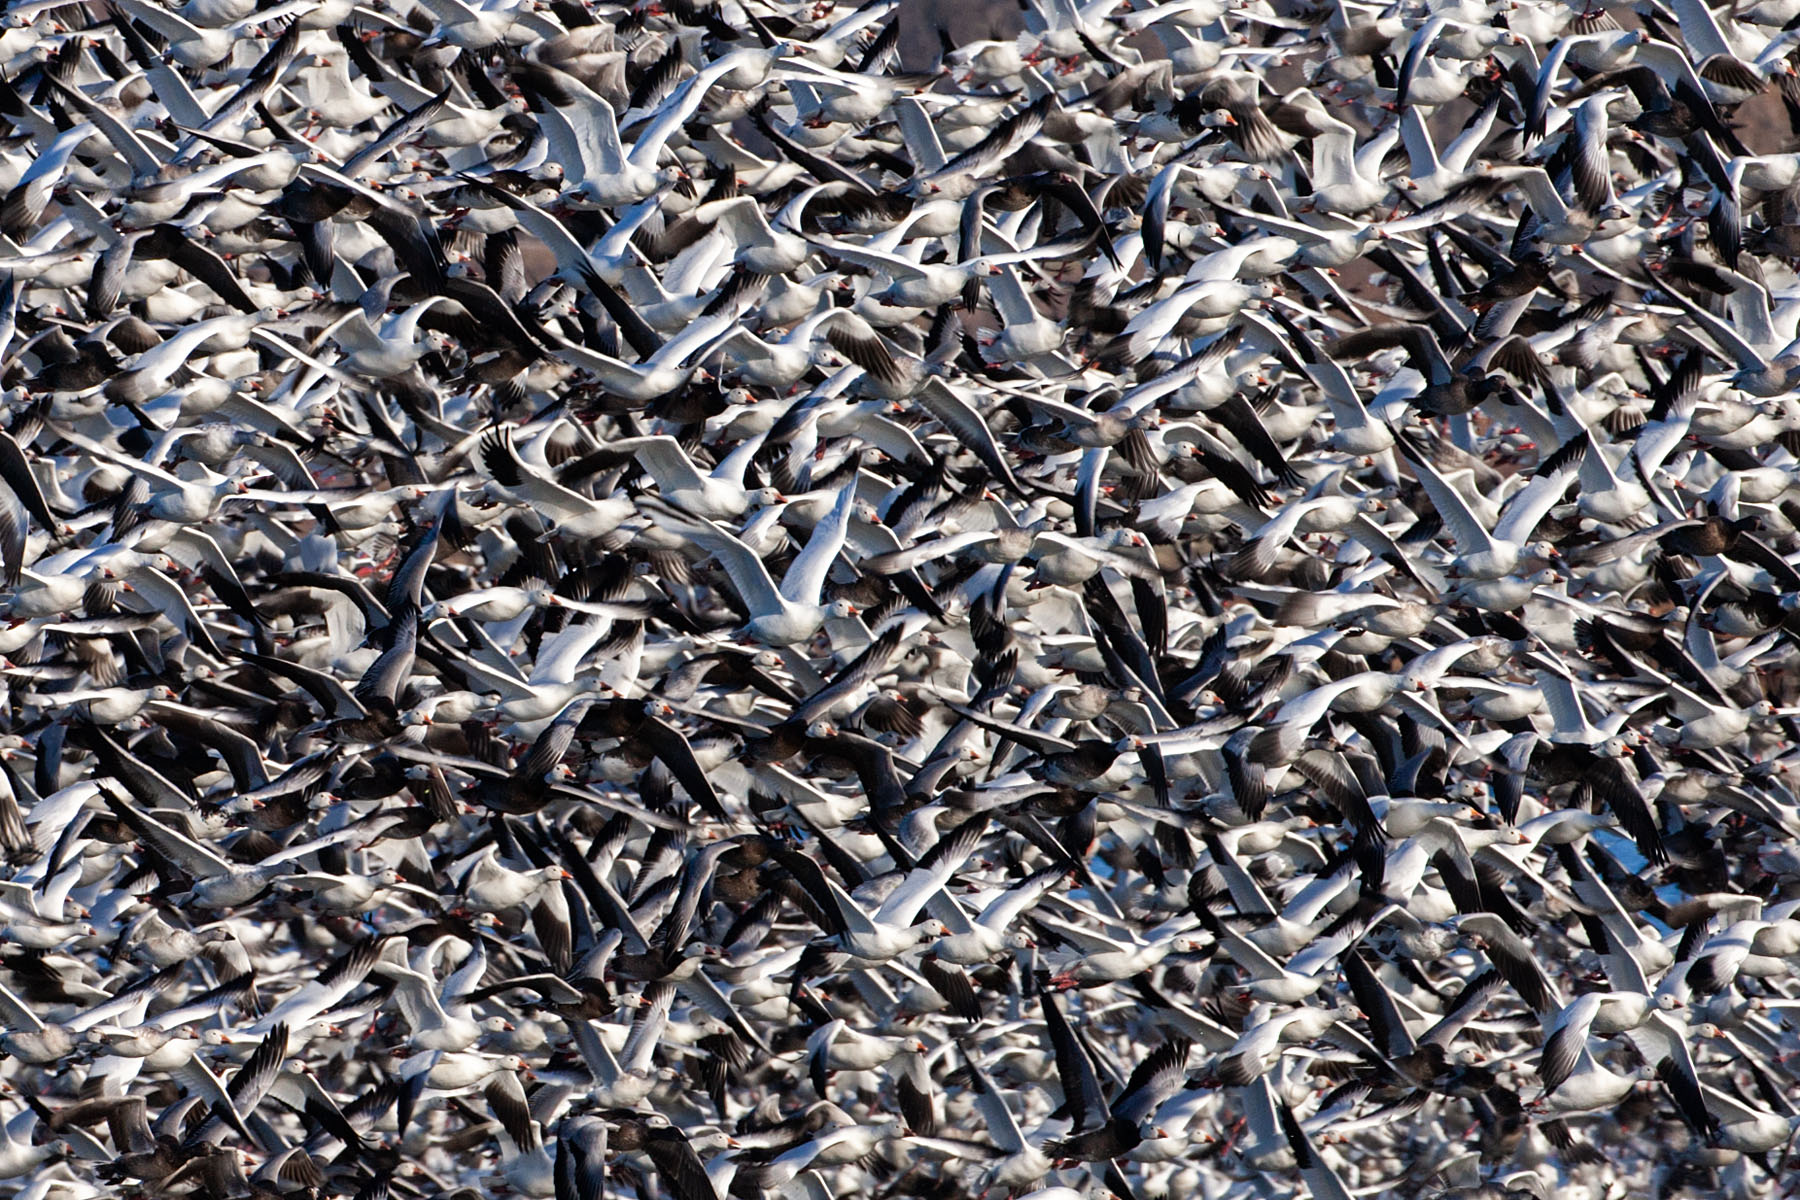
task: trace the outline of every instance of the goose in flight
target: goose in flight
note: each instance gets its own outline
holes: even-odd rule
[[[821,595],[832,568],[845,543],[856,498],[855,481],[841,487],[830,511],[818,522],[800,553],[796,556],[778,586],[761,558],[738,537],[713,521],[699,522],[669,509],[662,528],[686,538],[722,565],[749,614],[744,631],[761,643],[774,647],[791,646],[813,638],[830,618],[840,619],[855,616],[858,609],[846,599],[821,604]]]
[[[1395,441],[1456,541],[1451,573],[1473,580],[1496,580],[1515,574],[1523,562],[1560,559],[1560,552],[1546,542],[1531,540],[1541,521],[1559,501],[1580,472],[1579,456],[1565,454],[1552,456],[1508,502],[1491,530],[1476,516],[1462,492],[1445,479],[1403,436]]]

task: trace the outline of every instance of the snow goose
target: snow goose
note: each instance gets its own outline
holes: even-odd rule
[[[966,1142],[961,1139],[931,1137],[915,1131],[906,1139],[921,1148],[963,1159],[973,1158],[983,1163],[981,1177],[988,1186],[1015,1190],[1032,1186],[1046,1177],[1054,1164],[1039,1145],[1028,1139],[1002,1093],[981,1065],[970,1059],[966,1064],[975,1106],[982,1118],[992,1145]],[[1060,1194],[1072,1189],[1052,1188],[1029,1193],[1044,1200],[1068,1200]]]
[[[1034,944],[1028,935],[1008,932],[1009,928],[1051,888],[1068,874],[1061,867],[1046,867],[994,896],[991,892],[975,918],[968,917],[961,901],[945,892],[928,907],[943,920],[949,932],[933,945],[933,954],[942,961],[971,966],[992,961],[1009,950],[1027,948]]]
[[[914,920],[954,873],[961,869],[987,822],[979,817],[967,821],[903,876],[873,913],[824,875],[812,860],[802,855],[786,854],[780,860],[794,870],[797,879],[818,901],[830,927],[825,942],[862,961],[878,963],[894,959],[947,934],[947,927],[938,919]]]
[[[841,488],[830,512],[817,525],[800,554],[796,556],[778,587],[761,559],[736,536],[711,521],[700,524],[669,509],[662,526],[688,538],[722,565],[751,615],[744,630],[768,646],[791,646],[811,639],[830,616],[853,616],[856,607],[842,600],[823,606],[819,599],[833,565],[844,544],[856,498],[855,481]]]
[[[397,941],[386,944],[371,972],[394,981],[396,998],[410,1031],[409,1045],[420,1050],[461,1051],[466,1049],[486,1034],[503,1032],[509,1025],[505,1018],[497,1016],[477,1020],[466,998],[487,971],[487,957],[478,940],[470,946],[462,966],[445,978],[441,987],[428,975],[404,961],[398,952],[404,947]],[[428,963],[433,956],[428,950],[424,956]]]
[[[1526,559],[1555,559],[1561,557],[1554,547],[1542,541],[1528,541],[1543,519],[1558,502],[1579,471],[1579,462],[1552,456],[1511,499],[1491,531],[1477,518],[1461,491],[1452,485],[1403,437],[1396,441],[1456,542],[1456,552],[1451,566],[1454,573],[1475,580],[1497,580],[1513,574]]]
[[[510,1071],[496,1071],[486,1081],[482,1091],[502,1129],[501,1158],[497,1174],[499,1181],[513,1193],[534,1197],[555,1197],[558,1191],[554,1177],[554,1162],[544,1143],[543,1128],[537,1120],[516,1074]]]
[[[750,507],[784,503],[784,498],[774,488],[746,488],[744,481],[748,467],[764,442],[760,435],[744,439],[710,471],[702,472],[676,439],[665,434],[610,442],[604,449],[608,455],[623,454],[633,456],[655,482],[661,498],[696,517],[715,522],[740,518]]]
[[[1370,162],[1369,147],[1358,148],[1355,132],[1350,126],[1330,118],[1323,118],[1324,130],[1313,139],[1312,177],[1315,191],[1302,210],[1353,216],[1377,207],[1391,194],[1393,187],[1386,181],[1369,173],[1379,168],[1379,156]]]
[[[503,495],[513,496],[554,520],[553,530],[581,538],[608,535],[636,513],[636,507],[623,497],[596,500],[564,487],[533,469],[522,460],[515,445],[514,426],[503,426],[483,436],[480,447],[481,460],[488,471],[492,486]]]
[[[189,893],[192,903],[207,909],[228,909],[248,902],[265,891],[278,876],[293,872],[293,860],[363,836],[359,829],[347,828],[266,856],[253,867],[227,861],[197,841],[117,796],[108,796],[113,810],[143,843],[176,864],[195,881]]]
[[[1499,167],[1489,164],[1485,169],[1487,176],[1508,183],[1517,183],[1525,192],[1535,224],[1531,227],[1533,237],[1555,245],[1578,245],[1612,229],[1616,231],[1627,213],[1616,204],[1596,212],[1570,206],[1542,167]]]

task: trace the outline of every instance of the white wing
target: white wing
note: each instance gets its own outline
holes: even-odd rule
[[[659,490],[666,494],[677,491],[693,491],[703,487],[705,480],[676,440],[666,434],[626,439],[612,443],[609,449],[626,451],[632,454],[657,483]]]
[[[1751,1107],[1735,1096],[1702,1083],[1701,1088],[1707,1102],[1707,1107],[1723,1118],[1726,1124],[1736,1124],[1764,1120],[1777,1115],[1765,1110]]]
[[[16,187],[21,188],[49,177],[60,176],[77,147],[97,131],[92,123],[84,122],[58,135],[44,151],[21,176]]]
[[[390,961],[383,961],[376,964],[375,971],[395,980],[394,997],[409,1028],[415,1034],[443,1027],[448,1019],[440,1003],[435,981],[410,967]]]
[[[129,164],[135,176],[141,178],[155,175],[164,164],[131,129],[98,104],[74,87],[61,83],[54,75],[46,74],[45,78],[56,84],[57,88],[85,112],[90,120]]]
[[[869,269],[884,272],[893,277],[922,277],[924,273],[918,263],[900,256],[832,240],[820,239],[810,239],[815,244],[833,255]]]
[[[1332,701],[1339,695],[1363,684],[1382,672],[1362,672],[1322,685],[1284,703],[1274,716],[1276,724],[1301,723],[1308,727],[1317,722],[1328,710]]]
[[[672,531],[688,537],[709,552],[724,567],[740,597],[756,616],[774,615],[784,611],[786,602],[774,582],[761,558],[730,533],[712,522],[692,523],[670,519],[661,522]],[[797,560],[789,575],[798,565]]]
[[[1011,266],[1002,266],[988,281],[989,290],[1005,327],[1030,325],[1039,319],[1039,315],[1017,273]]]
[[[1471,510],[1461,493],[1420,457],[1409,453],[1408,458],[1416,477],[1427,493],[1456,540],[1459,554],[1468,555],[1478,552],[1491,553],[1495,548],[1495,540]]]
[[[992,530],[967,530],[934,539],[891,553],[878,556],[880,561],[864,560],[864,569],[883,574],[900,572],[929,561],[953,555],[970,546],[995,539],[996,535]]]
[[[192,876],[203,879],[210,879],[231,874],[233,867],[212,851],[186,835],[142,810],[134,809],[137,819],[132,826],[141,838],[147,838],[152,842],[157,853],[172,860]]]
[[[1692,318],[1742,370],[1757,370],[1767,366],[1767,362],[1761,353],[1745,341],[1736,331],[1709,312],[1696,305],[1672,286],[1658,289]]]
[[[805,547],[790,566],[779,590],[779,595],[792,604],[817,604],[831,567],[842,547],[846,537],[856,490],[856,481],[852,480],[841,489],[833,509],[816,526]]]
[[[972,1060],[967,1063],[975,1096],[975,1103],[985,1119],[989,1135],[998,1147],[1010,1154],[1020,1154],[1028,1149],[1028,1144],[1010,1108],[994,1085],[993,1081],[979,1065]]]
[[[653,1064],[655,1052],[667,1025],[669,1010],[676,990],[672,984],[664,983],[651,986],[646,993],[655,992],[648,1008],[640,1010],[622,1050],[624,1068],[629,1071],[647,1071]]]
[[[39,1032],[45,1028],[44,1024],[23,1001],[3,985],[0,985],[0,1019],[4,1019],[9,1029]]]
[[[1407,106],[1402,115],[1402,138],[1409,160],[1409,172],[1415,178],[1428,178],[1436,173],[1441,166],[1437,151],[1420,109],[1415,106]]]
[[[968,854],[944,854],[932,867],[915,867],[886,899],[874,916],[876,923],[902,927],[910,926],[926,903],[967,860]],[[968,844],[972,853],[973,842]]]
[[[584,1059],[599,1082],[609,1086],[616,1084],[624,1072],[602,1036],[595,1030],[591,1021],[583,1019],[571,1022],[571,1032]]]
[[[118,0],[119,6],[131,16],[172,41],[200,41],[204,37],[203,32],[177,14],[157,4],[148,3],[143,0]]]
[[[1038,902],[1042,895],[1061,878],[1061,872],[1039,871],[1018,885],[1007,890],[983,909],[977,919],[978,923],[993,931],[1003,931],[1022,913]]]
[[[1538,674],[1539,689],[1544,698],[1555,727],[1551,740],[1565,743],[1572,742],[1590,744],[1601,739],[1588,721],[1573,680],[1556,672],[1546,670]]]
[[[760,50],[741,50],[727,54],[689,78],[665,100],[633,145],[627,157],[630,163],[642,169],[654,169],[664,143],[691,119],[700,106],[713,83],[738,67],[750,56],[764,53]]]
[[[444,980],[441,992],[442,999],[456,1004],[480,983],[487,969],[487,956],[480,942],[476,941],[462,964]]]
[[[1560,501],[1570,482],[1579,472],[1584,455],[1574,456],[1547,475],[1534,475],[1522,490],[1513,496],[1498,520],[1493,536],[1496,541],[1507,542],[1517,545],[1526,542],[1549,511]],[[1590,444],[1585,454],[1598,454],[1597,450]]]
[[[1352,127],[1328,118],[1329,124],[1327,129],[1316,136],[1313,143],[1313,181],[1315,188],[1352,182],[1355,171],[1354,161],[1355,133]]]
[[[564,166],[565,179],[571,179],[570,168],[579,167],[579,179],[586,180],[601,174],[617,174],[623,171],[626,160],[614,111],[605,99],[570,76],[557,81],[575,102],[565,107],[546,105],[539,122],[551,144],[552,156]]]
[[[1698,63],[1717,55],[1734,56],[1735,53],[1707,5],[1701,0],[1669,0],[1678,20],[1681,37],[1687,44],[1694,62]]]
[[[851,896],[847,893],[834,881],[827,877],[825,881],[832,898],[836,902],[846,928],[850,933],[862,937],[875,937],[880,934],[874,923]]]
[[[929,173],[941,170],[947,159],[934,127],[921,102],[911,97],[903,97],[895,101],[902,138],[918,172]]]
[[[572,682],[581,661],[611,630],[611,622],[591,621],[585,624],[566,627],[551,640],[542,645],[530,677],[532,686]]]

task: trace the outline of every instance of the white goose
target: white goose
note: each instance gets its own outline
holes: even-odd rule
[[[482,437],[481,458],[491,477],[487,486],[502,497],[518,501],[547,517],[554,531],[581,538],[606,536],[636,513],[636,508],[627,497],[590,498],[563,486],[539,472],[519,455],[514,443],[514,426],[503,426]]]
[[[742,516],[751,507],[782,503],[782,495],[773,488],[746,489],[744,480],[748,467],[764,442],[761,434],[744,439],[710,471],[702,473],[676,439],[664,434],[611,442],[608,451],[631,454],[657,483],[658,495],[695,516],[710,520],[728,520]]]
[[[476,1020],[465,996],[478,985],[487,968],[487,957],[478,940],[470,945],[461,967],[444,979],[441,989],[432,977],[403,959],[404,943],[398,940],[388,943],[372,972],[395,981],[395,999],[410,1031],[409,1044],[419,1050],[463,1051],[486,1034],[503,1032],[509,1024],[502,1016]],[[427,965],[435,959],[440,945],[461,939],[443,938],[421,953],[418,958]]]
[[[723,56],[684,81],[661,104],[627,152],[620,138],[620,124],[610,104],[578,80],[566,75],[558,80],[568,102],[562,106],[546,104],[542,113],[544,131],[552,146],[551,158],[562,167],[567,185],[564,201],[601,209],[641,200],[682,176],[678,167],[656,167],[665,144],[695,115],[712,84],[756,60],[764,61],[789,51],[783,43],[770,50],[737,50]]]
[[[733,534],[713,522],[697,523],[669,509],[660,524],[664,529],[689,538],[723,566],[751,615],[744,629],[767,646],[795,645],[813,638],[829,617],[855,616],[856,608],[843,600],[821,606],[820,595],[835,560],[845,542],[856,497],[855,480],[841,488],[830,512],[819,522],[801,553],[795,559],[778,587],[761,558]]]
[[[838,917],[841,928],[827,937],[826,942],[867,963],[887,962],[949,932],[944,923],[936,918],[918,921],[919,914],[969,858],[986,821],[976,819],[967,822],[937,846],[922,862],[905,873],[873,912],[819,871],[808,870],[801,881]]]
[[[1350,215],[1363,213],[1383,203],[1393,190],[1391,185],[1374,174],[1385,151],[1380,137],[1358,149],[1356,131],[1351,126],[1321,114],[1318,119],[1325,129],[1313,139],[1312,178],[1314,193],[1301,210]]]
[[[1527,559],[1556,559],[1561,556],[1549,543],[1528,540],[1579,472],[1579,461],[1552,458],[1510,499],[1491,532],[1472,510],[1460,490],[1453,486],[1407,443],[1398,442],[1457,545],[1451,571],[1474,580],[1497,580],[1513,575]]]
[[[991,893],[976,918],[970,919],[961,903],[945,892],[931,904],[931,910],[943,920],[950,932],[935,943],[933,953],[941,960],[962,965],[976,965],[989,962],[1012,949],[1029,947],[1032,943],[1028,935],[1007,933],[1013,923],[1036,904],[1043,895],[1067,874],[1059,868],[1046,868],[996,895]]]
[[[429,352],[443,348],[445,344],[440,335],[430,334],[423,340],[417,338],[419,323],[428,311],[443,299],[434,295],[397,313],[385,316],[381,311],[353,310],[326,332],[346,354],[344,365],[359,374],[373,378],[390,378],[406,374]]]

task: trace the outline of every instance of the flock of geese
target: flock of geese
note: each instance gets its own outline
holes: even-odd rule
[[[963,41],[892,0],[270,0],[21,0],[0,27],[0,1194],[30,1199],[867,1198],[1792,1196],[1800,1102],[1800,153],[1800,1],[1565,0],[1024,0]]]

